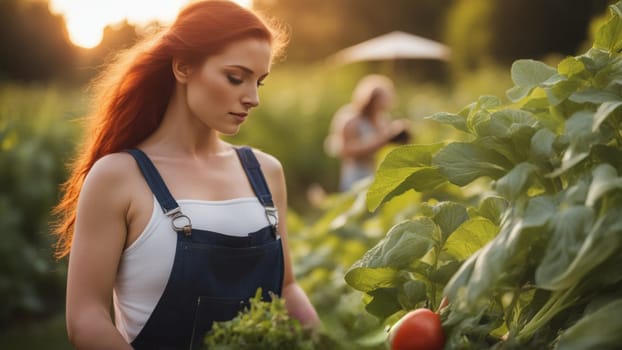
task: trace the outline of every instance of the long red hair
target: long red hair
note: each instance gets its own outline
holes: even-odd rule
[[[173,24],[168,28],[121,53],[93,82],[94,99],[84,139],[71,166],[71,175],[62,187],[63,195],[54,212],[59,218],[53,232],[58,236],[56,255],[60,259],[70,252],[76,216],[77,201],[86,175],[97,160],[106,155],[136,146],[154,132],[159,125],[169,102],[175,83],[172,68],[172,58],[176,57],[189,64],[198,64],[207,57],[218,53],[233,41],[254,37],[267,40],[271,44],[273,55],[278,57],[286,43],[286,34],[282,27],[264,19],[254,12],[230,1],[220,0],[205,0],[191,3],[181,10]]]

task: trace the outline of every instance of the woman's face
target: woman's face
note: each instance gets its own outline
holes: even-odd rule
[[[223,134],[231,135],[238,132],[241,124],[245,121],[251,108],[258,106],[259,102],[258,89],[264,79],[268,75],[271,63],[271,46],[266,40],[250,38],[235,42],[227,46],[222,53],[210,56],[190,74],[187,83],[187,101],[190,111],[205,125]]]

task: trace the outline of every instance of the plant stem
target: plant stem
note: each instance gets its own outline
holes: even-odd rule
[[[507,310],[508,310],[505,316],[506,325],[507,329],[511,331],[512,330],[511,326],[511,322],[510,316],[512,316],[511,318],[514,319],[514,314],[516,311],[514,310],[519,299],[521,292],[521,287],[516,287],[513,294],[512,300]]]
[[[547,302],[517,334],[516,339],[521,343],[527,340],[539,329],[552,319],[556,315],[572,304],[574,300],[568,300],[575,288],[574,286],[561,292],[556,292],[552,293]]]
[[[430,286],[431,286],[430,307],[431,310],[436,310],[438,305],[436,303],[436,282],[432,281],[431,282]],[[435,244],[434,247],[434,252],[435,252],[433,268],[436,273],[437,270],[438,263],[438,259],[440,252],[440,245]]]

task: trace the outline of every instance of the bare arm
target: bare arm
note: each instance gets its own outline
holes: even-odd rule
[[[88,175],[83,186],[78,204],[76,226],[69,261],[66,308],[68,336],[71,342],[77,349],[133,349],[122,337],[113,324],[110,313],[113,286],[120,258],[125,244],[126,228],[126,215],[130,197],[123,184],[123,166],[123,162],[119,155],[104,157],[96,163]]]
[[[312,304],[302,289],[296,281],[293,272],[290,254],[288,247],[287,226],[287,200],[285,180],[282,167],[276,158],[257,152],[257,154],[265,174],[271,190],[275,204],[278,209],[279,221],[278,231],[281,236],[284,254],[285,268],[285,272],[282,296],[284,298],[288,312],[292,317],[300,321],[304,328],[317,328],[320,324],[319,318]]]
[[[357,125],[357,121],[354,117],[346,123],[342,131],[343,146],[341,152],[341,156],[344,158],[358,158],[371,156],[381,148],[390,142],[390,140],[401,132],[407,129],[407,124],[400,120],[396,120],[389,123],[375,134],[371,140],[363,142],[360,137]]]

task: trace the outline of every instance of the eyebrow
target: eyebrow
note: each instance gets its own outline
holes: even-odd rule
[[[237,68],[240,69],[249,74],[252,75],[254,74],[254,71],[247,67],[240,65],[227,65],[227,67]],[[269,72],[261,76],[260,78],[265,78],[267,75],[268,77]]]

